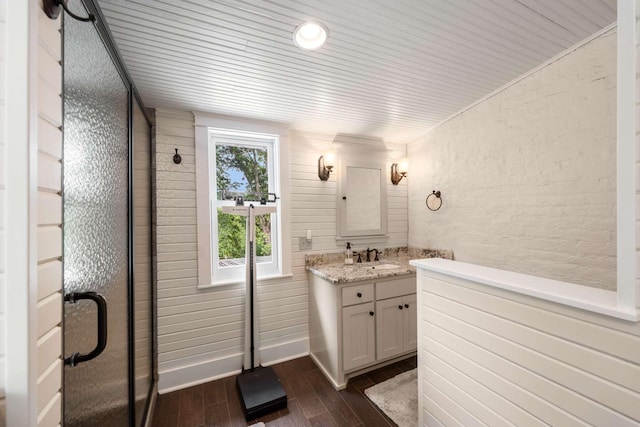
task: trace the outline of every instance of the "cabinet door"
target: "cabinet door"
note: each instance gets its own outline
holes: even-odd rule
[[[343,335],[343,370],[348,371],[355,368],[369,364],[375,361],[375,325],[374,321],[375,317],[373,302],[346,307],[342,309],[343,317],[342,321]]]
[[[383,235],[387,233],[387,206],[386,191],[387,185],[385,164],[361,159],[343,159],[340,163],[340,175],[337,195],[338,233],[341,237],[352,236],[360,236]]]
[[[416,294],[403,296],[403,315],[404,329],[403,327],[404,335],[404,351],[408,351],[417,349],[417,303]]]
[[[382,360],[400,354],[404,351],[403,316],[403,297],[399,297],[378,301],[376,303],[376,328],[377,350],[377,359]]]

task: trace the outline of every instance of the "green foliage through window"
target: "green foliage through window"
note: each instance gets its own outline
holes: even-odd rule
[[[266,148],[256,147],[242,147],[230,145],[216,144],[216,170],[217,200],[232,200],[237,196],[242,196],[251,200],[258,200],[259,196],[268,194],[268,154]],[[246,218],[236,215],[225,214],[218,208],[218,256],[220,260],[245,258],[246,225]],[[271,256],[271,215],[256,216],[256,257]]]
[[[238,215],[232,215],[223,213],[221,209],[218,209],[218,250],[220,259],[235,259],[244,258],[245,254],[246,228],[246,218]],[[266,215],[256,217],[256,256],[271,256],[270,216]]]

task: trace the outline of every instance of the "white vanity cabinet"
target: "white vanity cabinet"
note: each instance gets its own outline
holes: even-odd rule
[[[310,337],[310,355],[337,389],[345,388],[348,377],[409,356],[415,352],[417,339],[416,281],[415,275],[399,276],[381,279],[343,284],[333,284],[310,273],[310,291],[309,295],[310,311],[309,333]]]
[[[343,370],[347,371],[358,367],[370,364],[376,360],[375,353],[375,325],[374,296],[374,283],[369,283],[360,285],[346,286],[341,288],[342,300],[342,318]]]
[[[417,349],[417,314],[415,284],[403,282],[392,288],[382,285],[377,293],[376,306],[376,358],[380,360],[399,355]]]
[[[374,306],[373,302],[351,306],[342,308],[343,354],[343,369],[346,371],[363,366],[369,365],[376,360],[375,347],[375,335]]]
[[[383,359],[395,356],[417,348],[416,323],[417,323],[416,294],[402,297],[392,298],[376,302],[376,355],[378,359]]]

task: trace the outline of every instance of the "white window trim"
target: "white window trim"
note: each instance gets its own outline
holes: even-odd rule
[[[238,119],[195,112],[196,180],[197,218],[198,278],[198,289],[243,283],[245,274],[239,274],[237,278],[217,274],[213,265],[214,244],[217,242],[212,238],[212,228],[217,227],[212,225],[211,216],[214,203],[211,192],[215,187],[215,170],[210,169],[212,155],[215,161],[215,152],[211,153],[210,146],[210,129],[224,130],[266,135],[271,135],[279,141],[274,148],[274,154],[278,159],[278,167],[274,168],[274,182],[279,183],[280,187],[278,196],[279,212],[276,216],[275,229],[280,232],[275,250],[279,254],[277,267],[263,271],[258,267],[258,280],[265,280],[291,276],[291,258],[289,183],[288,140],[288,129],[286,125]]]
[[[219,144],[267,149],[268,162],[269,192],[279,194],[279,177],[277,173],[280,159],[279,152],[279,136],[274,134],[258,134],[241,131],[215,128],[209,128],[209,167],[213,166],[209,172],[209,188],[217,188],[216,153],[215,147]],[[275,237],[272,241],[272,261],[265,263],[257,262],[257,277],[276,276],[280,273],[280,225],[277,220],[281,213],[281,207],[278,200],[276,201],[278,212],[273,216],[272,233]],[[245,264],[235,266],[219,267],[219,254],[215,247],[212,243],[211,248],[212,262],[211,274],[215,283],[236,283],[239,277],[245,277]],[[210,198],[211,206],[210,210],[212,231],[212,242],[218,241],[213,236],[217,236],[219,231],[217,217],[217,208],[224,206],[232,206],[236,203],[232,200],[226,201],[217,200],[217,194]],[[238,139],[246,141],[246,143],[240,143],[233,141]]]

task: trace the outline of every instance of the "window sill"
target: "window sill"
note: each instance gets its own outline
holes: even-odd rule
[[[617,296],[616,292],[518,273],[449,260],[433,258],[435,259],[410,260],[410,264],[420,269],[438,273],[506,290],[605,315],[634,322],[638,322],[638,311],[623,309],[617,306]]]
[[[224,286],[242,284],[246,283],[244,278],[240,280],[232,279],[234,280],[218,281],[214,281],[213,283],[205,285],[198,285],[196,289],[205,289]],[[274,274],[257,277],[257,281],[259,282],[285,278],[290,278],[294,276],[291,272],[287,274]]]

